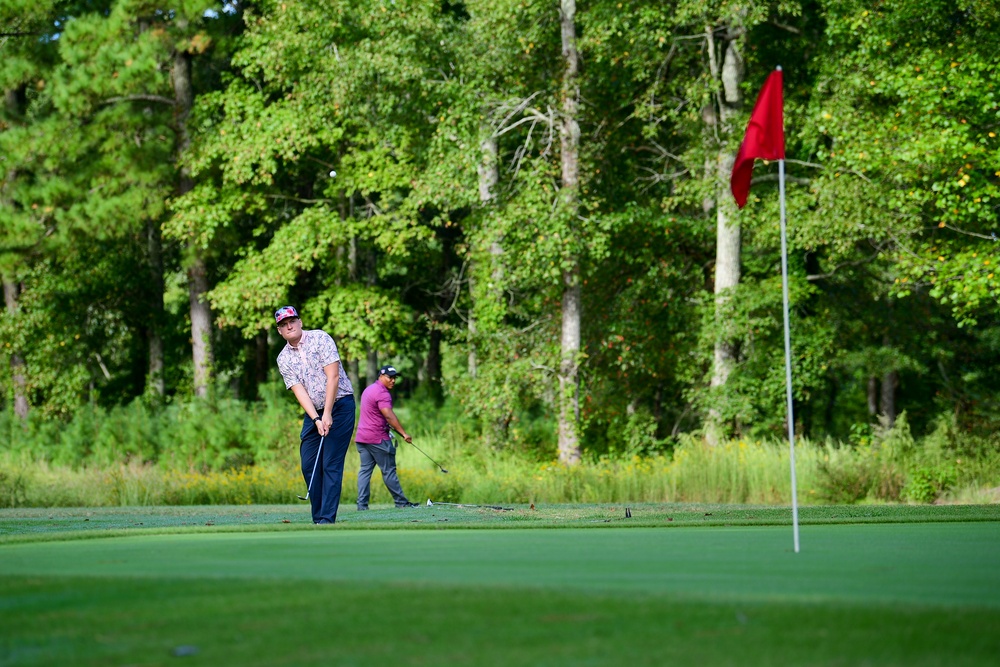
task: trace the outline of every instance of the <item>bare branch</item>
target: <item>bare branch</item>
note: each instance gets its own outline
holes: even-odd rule
[[[785,163],[794,164],[819,169],[827,169],[826,165],[798,160],[790,159],[785,158]],[[869,178],[862,172],[850,169],[845,169],[844,171],[851,173],[861,178],[867,182],[872,183],[871,179]]]
[[[805,277],[809,281],[817,281],[826,279],[832,277],[841,269],[846,267],[864,265],[872,262],[879,256],[881,249],[879,251],[869,257],[859,260],[841,263],[834,266],[834,268],[827,272],[822,274],[810,274]]]
[[[753,178],[751,181],[751,185],[766,182],[775,182],[779,180],[779,174],[766,174]],[[812,179],[790,176],[786,175],[786,181],[792,183],[803,185],[809,185]]]
[[[556,370],[550,367],[530,361],[531,366],[533,370],[542,371],[546,372],[555,376]]]
[[[658,68],[656,76],[656,80],[659,80],[663,78],[678,50],[678,40],[676,39],[672,41],[670,50]]]
[[[171,106],[175,106],[175,100],[163,96],[144,94],[137,94],[135,95],[119,96],[106,99],[100,104],[107,105],[127,101],[147,101],[165,104]]]
[[[673,180],[689,173],[689,170],[685,169],[671,174],[665,174],[644,166],[640,166],[640,169],[651,174],[649,177],[641,177],[636,180],[645,181],[652,181],[654,184],[665,181]]]
[[[822,169],[826,169],[825,165],[798,160],[785,158],[785,162],[789,164],[797,164],[797,165],[815,168]]]
[[[306,203],[310,204],[317,203],[334,203],[333,200],[327,199],[306,199],[284,195],[276,194],[269,194],[264,196],[267,198],[294,201],[301,203]]]
[[[861,172],[854,170],[845,170],[861,178],[865,181],[870,184],[872,183],[871,179],[866,176]]]
[[[775,20],[769,20],[768,23],[773,26],[778,28],[792,33],[797,35],[801,34],[801,30],[792,26],[780,23]]]
[[[468,262],[464,260],[459,273],[451,282],[453,287],[452,291],[454,296],[451,304],[448,310],[449,313],[455,311],[457,306],[458,300],[462,292],[461,286],[466,282],[465,273],[468,266]]]
[[[928,265],[928,263],[924,257],[911,249],[905,244],[890,230],[888,230],[887,235],[892,241],[894,245],[913,258],[922,264]],[[881,252],[881,247],[876,248]],[[933,267],[933,264],[929,264],[930,267]]]
[[[680,432],[680,428],[682,423],[684,419],[690,411],[693,406],[692,402],[688,402],[675,423],[671,431],[671,436],[676,437]]]
[[[498,137],[512,130],[520,125],[528,122],[532,122],[532,126],[539,121],[549,123],[549,119],[536,110],[533,109],[529,111],[535,112],[510,125],[500,131],[494,132],[493,137]]]
[[[513,167],[513,174],[510,181],[513,183],[520,169],[524,157],[530,148],[533,131],[538,121],[530,117],[528,120],[534,120],[529,128],[527,136],[524,143],[515,150],[515,163]]]
[[[495,128],[494,133],[499,132],[509,120],[528,107],[528,106],[534,98],[541,94],[542,91],[537,91],[525,99],[519,101],[505,117],[500,122]],[[508,103],[500,105],[496,110],[496,111],[501,113],[510,107]]]
[[[544,123],[548,128],[548,136],[544,148],[540,151],[539,156],[543,157],[549,153],[554,141],[554,129],[555,125],[554,110],[549,106],[547,115],[534,108],[525,110],[532,114],[515,124],[531,121],[525,141],[515,150],[512,166],[506,171],[513,172],[510,182],[511,189],[524,159],[531,147],[534,129],[538,123]],[[506,129],[512,129],[513,125]]]
[[[110,381],[112,377],[101,356],[99,353],[95,352],[94,355],[106,379]]]
[[[685,35],[674,37],[674,42],[692,40],[699,41],[705,39],[705,33],[698,33],[700,34]]]
[[[953,226],[942,223],[943,227],[962,234],[987,240],[991,240],[995,242],[999,240],[995,232],[988,235],[962,230]]]
[[[678,156],[672,153],[654,140],[650,140],[651,148],[648,146],[640,146],[636,148],[636,152],[647,151],[657,153],[662,158],[669,158],[683,163],[683,160]]]
[[[335,169],[336,165],[320,160],[312,156],[304,156],[308,159],[330,169]]]
[[[369,197],[365,196],[366,207],[367,217],[370,218],[376,215],[382,215],[382,211],[378,207]]]

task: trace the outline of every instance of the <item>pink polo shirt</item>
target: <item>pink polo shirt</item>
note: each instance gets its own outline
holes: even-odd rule
[[[392,409],[392,398],[388,389],[380,382],[376,381],[363,390],[360,402],[359,420],[355,438],[356,442],[364,444],[378,444],[385,440],[389,439],[389,427],[388,422],[381,412],[381,408],[387,407]]]

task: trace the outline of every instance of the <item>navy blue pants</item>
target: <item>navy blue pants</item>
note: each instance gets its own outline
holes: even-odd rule
[[[322,452],[309,495],[312,506],[312,514],[314,522],[326,521],[335,522],[340,502],[346,454],[350,446],[355,424],[355,401],[352,395],[336,399],[332,411],[332,423],[330,431],[323,441]],[[315,423],[306,415],[304,419],[301,435],[300,455],[303,475],[308,486],[321,439]]]

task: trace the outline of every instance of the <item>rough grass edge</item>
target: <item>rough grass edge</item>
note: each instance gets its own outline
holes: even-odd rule
[[[504,517],[516,516],[493,510],[487,512],[499,521],[482,520],[482,512],[477,520],[448,518],[446,526],[441,520],[415,522],[408,513],[397,521],[368,522],[349,519],[327,526],[316,526],[310,523],[229,524],[208,526],[165,526],[134,528],[102,528],[0,535],[0,546],[28,543],[161,535],[214,534],[316,531],[425,530],[485,530],[594,528],[643,528],[760,527],[791,526],[791,509],[769,506],[733,506],[728,508],[706,507],[715,510],[709,514],[697,511],[663,508],[657,516],[608,517],[600,518],[595,514],[565,519],[547,519],[524,505],[510,510],[534,521],[503,521]],[[939,506],[879,505],[880,510],[916,510],[908,515],[893,511],[888,514],[862,514],[857,505],[800,507],[799,526],[884,524],[968,523],[1000,522],[1000,505],[957,505]],[[708,516],[729,511],[748,511],[788,515],[770,517]],[[233,511],[246,512],[246,506],[229,506]],[[565,510],[567,506],[555,506],[544,510],[553,511]],[[639,505],[634,509],[642,513],[651,508]],[[970,510],[970,513],[956,514],[959,509]],[[817,512],[828,516],[809,516]],[[217,510],[227,506],[212,506]],[[147,506],[134,510],[149,510]],[[84,508],[62,508],[66,510]]]

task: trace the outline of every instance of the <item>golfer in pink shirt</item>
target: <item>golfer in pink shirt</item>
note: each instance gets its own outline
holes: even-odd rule
[[[359,421],[355,439],[361,462],[358,475],[358,511],[369,510],[370,480],[375,465],[381,470],[383,480],[392,497],[397,508],[419,507],[409,501],[403,492],[397,474],[395,457],[396,447],[390,436],[390,428],[394,430],[407,442],[412,442],[412,437],[405,431],[392,409],[392,398],[389,391],[394,385],[399,374],[393,366],[383,366],[379,371],[378,380],[365,389],[361,396]]]

